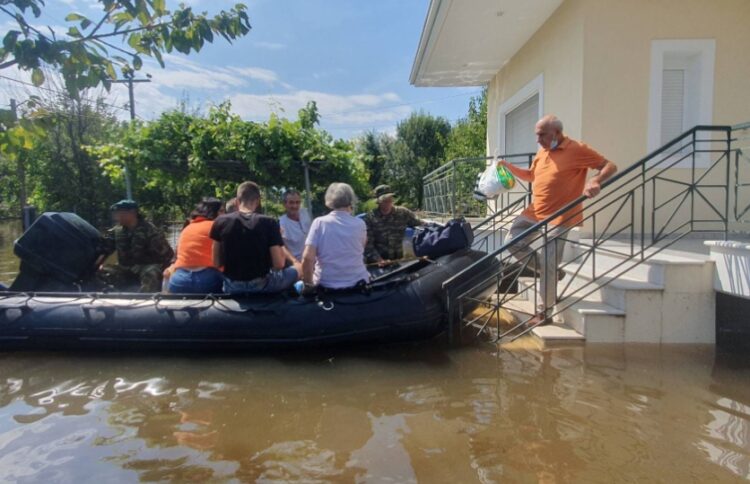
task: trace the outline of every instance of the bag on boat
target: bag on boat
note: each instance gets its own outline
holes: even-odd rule
[[[412,240],[413,244],[414,252],[417,257],[423,257],[436,258],[441,256],[450,254],[459,250],[469,248],[473,242],[474,237],[472,228],[466,220],[462,219],[455,219],[447,222],[444,226],[437,224],[430,224],[425,227],[418,229]]]

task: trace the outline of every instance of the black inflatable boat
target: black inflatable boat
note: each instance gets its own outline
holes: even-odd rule
[[[375,279],[370,286],[343,291],[324,292],[312,297],[297,296],[290,293],[271,296],[251,296],[239,298],[226,295],[184,296],[178,295],[90,292],[78,285],[78,291],[22,290],[17,286],[0,295],[0,349],[90,347],[95,348],[124,347],[176,349],[182,347],[221,349],[264,349],[278,347],[400,341],[429,338],[437,335],[445,329],[446,315],[441,283],[482,257],[483,253],[467,249],[432,260],[417,259]],[[22,257],[22,271],[15,285],[34,284],[45,289],[63,287],[84,276],[86,271],[77,271],[64,261],[71,260],[80,265],[83,256],[66,258],[72,250],[95,256],[96,235],[71,214],[45,214],[16,244],[16,253]],[[498,269],[491,264],[478,269],[475,280],[482,280]],[[40,257],[40,251],[28,249],[33,244],[46,246],[46,256]],[[52,272],[57,279],[50,282]]]

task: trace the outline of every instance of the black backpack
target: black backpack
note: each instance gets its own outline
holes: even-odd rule
[[[447,222],[444,226],[439,224],[431,223],[424,227],[418,228],[412,240],[414,252],[417,257],[421,257],[425,256],[434,259],[464,249],[471,247],[474,239],[473,231],[469,223],[464,219],[454,219]]]

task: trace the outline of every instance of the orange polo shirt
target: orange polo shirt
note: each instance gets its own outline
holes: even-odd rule
[[[582,195],[585,186],[588,169],[601,170],[608,161],[599,153],[585,144],[566,137],[555,150],[541,149],[537,152],[530,169],[533,174],[532,188],[533,194],[532,203],[524,210],[523,215],[537,221],[542,221]],[[583,223],[582,203],[576,210],[562,217],[558,217],[550,222],[554,225],[577,226]]]
[[[196,217],[181,232],[177,249],[177,255],[176,260],[173,266],[174,269],[183,268],[214,267],[212,253],[213,240],[208,236],[214,221],[201,217]]]

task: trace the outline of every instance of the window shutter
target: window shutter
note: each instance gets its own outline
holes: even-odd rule
[[[681,69],[663,69],[662,94],[661,135],[661,140],[662,144],[666,143],[680,135],[684,131],[685,99],[684,101],[685,81],[685,70]]]
[[[536,94],[505,115],[505,154],[512,154],[533,152],[537,152],[537,146],[535,132],[535,125],[538,120],[539,106],[539,96]]]

